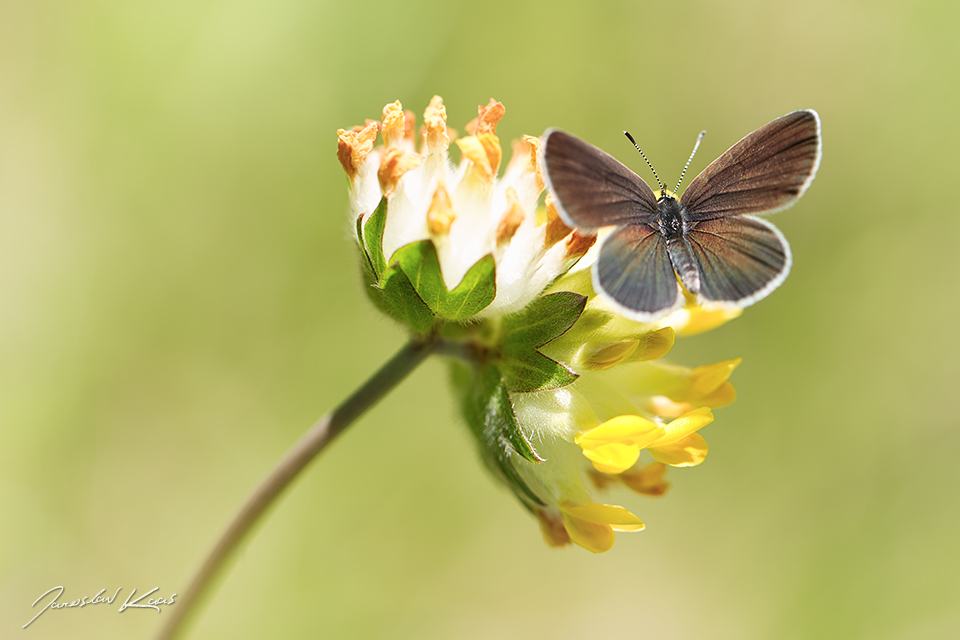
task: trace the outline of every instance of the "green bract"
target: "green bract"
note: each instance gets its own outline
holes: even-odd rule
[[[523,480],[508,459],[515,453],[532,462],[544,462],[532,447],[526,435],[522,432],[512,407],[500,370],[495,365],[488,365],[481,368],[455,363],[453,367],[453,381],[460,393],[463,416],[479,444],[481,456],[490,469],[510,487],[524,505],[531,503],[543,505],[543,500],[535,494]]]
[[[432,240],[413,242],[398,249],[388,262],[383,254],[382,239],[386,217],[386,198],[364,224],[361,216],[357,222],[358,236],[365,259],[365,282],[370,285],[370,294],[377,306],[394,318],[419,333],[427,333],[439,323],[446,321],[466,321],[491,304],[496,294],[496,266],[492,255],[485,256],[470,268],[463,280],[452,290],[447,289],[443,279],[437,254]]]
[[[511,391],[530,392],[561,387],[572,383],[579,376],[564,365],[542,354],[538,349],[561,336],[573,326],[581,315],[588,297],[570,292],[559,292],[537,299],[520,312],[504,317],[502,322],[503,342],[503,365],[506,384]]]

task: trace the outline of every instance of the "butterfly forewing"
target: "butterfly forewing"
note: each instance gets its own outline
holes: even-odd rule
[[[770,222],[751,216],[736,216],[698,222],[687,234],[688,246],[700,266],[700,295],[712,301],[730,302],[742,307],[747,306],[763,298],[781,284],[789,272],[791,261],[789,246],[781,233]]]
[[[608,154],[576,137],[559,130],[548,130],[544,137],[542,154],[547,185],[556,197],[556,206],[561,217],[567,225],[589,231],[602,227],[652,221],[656,215],[656,198],[647,184],[632,171]]]
[[[677,305],[679,298],[679,286],[667,253],[666,242],[660,232],[645,224],[635,224],[616,229],[603,243],[594,271],[594,285],[620,306],[627,316],[642,320],[650,320]]]
[[[771,122],[741,140],[710,165],[694,180],[683,194],[681,202],[685,210],[685,219],[692,222],[753,213],[768,213],[788,207],[799,198],[813,179],[819,164],[821,153],[819,117],[814,110],[793,112]]]

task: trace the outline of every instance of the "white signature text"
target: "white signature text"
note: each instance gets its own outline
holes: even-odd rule
[[[64,590],[64,586],[58,586],[50,589],[37,598],[31,607],[35,607],[49,595],[55,594],[39,612],[28,622],[22,627],[25,628],[34,622],[38,617],[49,609],[55,610],[69,608],[81,608],[86,606],[106,603],[112,605],[124,587],[118,588],[111,597],[103,596],[107,589],[102,589],[92,598],[87,596],[68,602],[59,602]],[[144,603],[144,599],[158,591],[160,587],[156,587],[151,590],[135,598],[137,590],[134,588],[117,611],[122,612],[128,609],[153,609],[160,613],[160,607],[166,605],[173,605],[177,594],[174,593],[167,598],[161,597],[148,598]]]

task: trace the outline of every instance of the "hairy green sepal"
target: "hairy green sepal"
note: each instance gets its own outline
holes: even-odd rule
[[[495,262],[492,255],[485,256],[472,266],[458,285],[452,290],[447,289],[443,279],[435,246],[431,240],[418,241],[400,248],[388,261],[383,254],[383,235],[386,224],[387,210],[386,199],[382,199],[376,210],[364,222],[362,216],[357,221],[357,236],[364,258],[365,281],[375,304],[390,316],[420,333],[429,332],[438,321],[461,322],[467,320],[489,305],[496,296],[496,273]]]
[[[495,262],[493,256],[488,254],[475,263],[466,274],[461,282],[452,290],[447,289],[443,279],[437,254],[432,241],[426,240],[406,245],[397,251],[393,259],[407,275],[415,290],[438,317],[448,320],[461,321],[471,317],[489,305],[496,295],[495,278]]]
[[[459,363],[454,363],[454,383],[461,393],[462,407],[465,420],[479,442],[482,456],[487,465],[514,491],[524,504],[544,505],[543,501],[529,488],[509,460],[512,455],[519,455],[531,462],[544,462],[543,458],[538,455],[521,429],[512,408],[502,374],[494,364],[479,368]]]
[[[540,347],[561,336],[573,326],[582,314],[587,301],[586,296],[570,292],[559,292],[536,299],[521,311],[504,317],[502,324],[503,338],[503,350],[502,365],[506,387],[512,392],[530,392],[558,388],[572,383],[579,376],[562,364],[544,355],[539,351]]]

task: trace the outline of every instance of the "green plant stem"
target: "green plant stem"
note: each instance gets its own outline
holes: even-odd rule
[[[399,383],[437,347],[438,340],[432,336],[410,342],[339,406],[322,418],[305,433],[250,496],[221,535],[202,564],[185,592],[178,597],[175,607],[169,609],[170,616],[157,636],[157,640],[171,640],[181,633],[188,618],[192,615],[198,604],[230,557],[266,510],[307,465],[341,432],[375,404]]]

